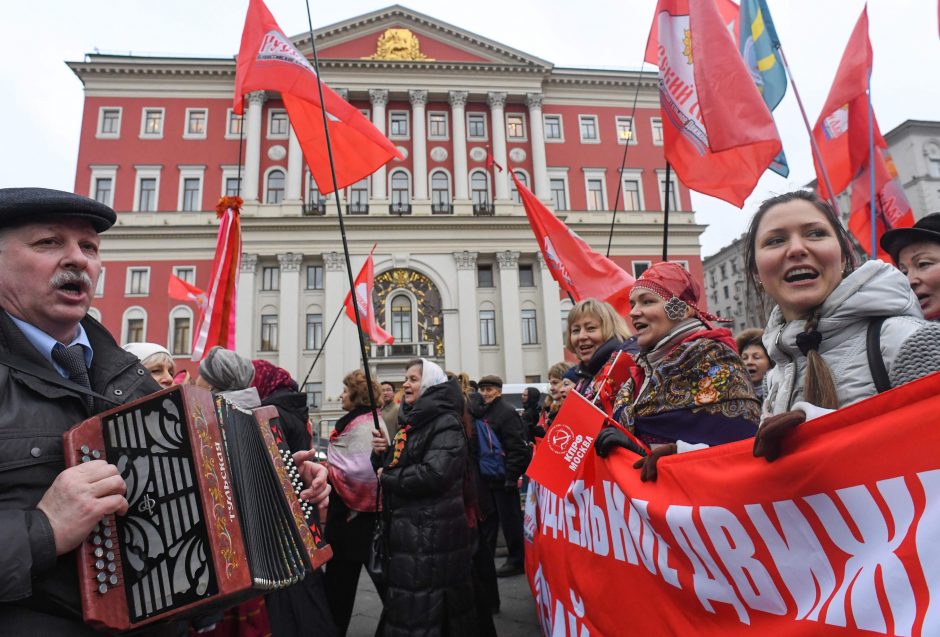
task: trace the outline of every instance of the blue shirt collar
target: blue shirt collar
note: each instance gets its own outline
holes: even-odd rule
[[[35,326],[13,316],[7,312],[8,316],[43,357],[48,360],[62,377],[68,379],[68,373],[57,363],[52,358],[52,350],[57,346],[71,346],[77,344],[82,346],[86,367],[90,368],[93,356],[93,351],[83,326],[79,322],[77,335],[69,344],[62,344],[46,333]]]

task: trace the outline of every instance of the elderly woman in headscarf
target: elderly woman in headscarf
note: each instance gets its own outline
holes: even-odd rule
[[[124,345],[124,349],[138,357],[142,364],[152,375],[155,380],[165,389],[174,386],[175,363],[171,354],[165,347],[154,343],[144,342],[133,342]]]
[[[700,308],[701,290],[688,271],[676,263],[660,262],[647,269],[634,285],[630,295],[631,317],[640,350],[632,376],[621,386],[614,404],[614,417],[618,424],[604,427],[595,443],[598,454],[604,457],[616,446],[636,449],[624,431],[630,432],[652,449],[652,453],[635,464],[644,480],[656,480],[656,460],[663,455],[754,437],[760,417],[760,406],[730,331],[712,324],[720,319]]]
[[[403,398],[400,409],[400,426],[378,472],[387,522],[388,586],[380,634],[390,637],[420,635],[477,635],[471,576],[472,536],[465,510],[463,484],[468,461],[468,441],[462,425],[463,397],[457,380],[449,380],[439,366],[425,359],[414,359],[407,364],[403,388]]]

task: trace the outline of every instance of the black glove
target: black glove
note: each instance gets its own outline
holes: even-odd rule
[[[634,469],[641,469],[641,481],[646,482],[655,482],[658,476],[657,467],[657,462],[660,457],[677,454],[677,445],[673,443],[662,445],[653,450],[650,455],[635,462],[633,466]]]
[[[619,428],[614,426],[606,426],[601,429],[594,443],[594,447],[598,456],[605,459],[615,447],[621,447],[640,455],[645,455],[645,452]]]
[[[772,462],[780,456],[780,448],[782,440],[791,430],[806,420],[805,412],[797,410],[785,412],[771,417],[765,420],[758,430],[754,441],[753,454],[756,458],[763,456],[768,462]]]
[[[542,438],[544,437],[546,433],[545,429],[541,426],[536,425],[533,430],[533,434],[535,438]]]

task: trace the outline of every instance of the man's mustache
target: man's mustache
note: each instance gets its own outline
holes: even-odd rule
[[[50,287],[57,289],[69,284],[79,284],[85,291],[90,292],[94,290],[94,283],[88,273],[71,270],[65,270],[55,274],[50,280]]]

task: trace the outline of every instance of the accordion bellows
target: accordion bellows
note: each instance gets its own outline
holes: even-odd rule
[[[86,420],[64,434],[66,464],[70,466],[100,458],[116,465],[127,485],[128,514],[105,517],[78,550],[79,574],[84,619],[88,624],[113,630],[129,630],[152,622],[226,606],[267,591],[292,585],[330,558],[332,550],[323,542],[315,508],[299,500],[301,480],[278,426],[276,409],[270,406],[246,411],[198,387],[188,386],[165,390]]]

